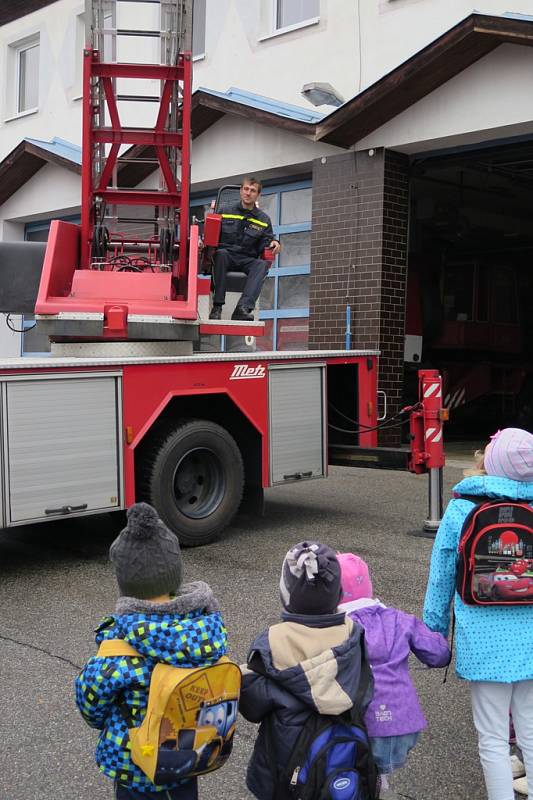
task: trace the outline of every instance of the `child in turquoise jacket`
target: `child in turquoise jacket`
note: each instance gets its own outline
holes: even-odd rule
[[[454,497],[448,505],[437,534],[432,553],[423,619],[429,628],[445,636],[449,634],[452,600],[454,609],[456,646],[456,669],[458,676],[471,682],[473,717],[478,734],[480,758],[484,773],[489,800],[514,800],[512,769],[509,754],[509,711],[512,711],[518,742],[522,750],[526,771],[531,777],[529,786],[533,786],[533,605],[509,606],[477,606],[464,604],[455,590],[459,539],[465,519],[478,500],[501,498],[533,504],[533,434],[520,429],[509,428],[497,433],[488,444],[476,470],[472,470],[454,489]],[[533,800],[533,792],[530,787],[529,800]]]

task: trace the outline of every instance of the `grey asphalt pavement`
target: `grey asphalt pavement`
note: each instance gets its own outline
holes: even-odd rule
[[[87,727],[77,712],[73,698],[73,680],[80,666],[94,651],[93,631],[100,617],[113,609],[117,591],[106,551],[123,523],[123,515],[111,515],[12,530],[0,534],[0,744],[0,800],[104,800],[112,797],[111,783],[99,774],[93,760],[96,732]],[[340,551],[353,550],[366,559],[371,567],[375,591],[383,602],[420,615],[432,541],[419,533],[426,510],[427,479],[405,473],[332,468],[330,478],[268,490],[265,518],[240,517],[217,544],[183,552],[186,579],[201,578],[209,582],[220,599],[231,641],[231,656],[240,662],[244,660],[254,634],[279,618],[278,587],[281,561],[290,545],[305,538],[321,539]],[[445,685],[442,672],[423,668],[414,660],[412,673],[430,724],[394,784],[401,797],[417,800],[481,800],[485,798],[471,719],[467,686],[451,672]],[[232,759],[221,771],[201,779],[201,800],[244,800],[251,797],[244,785],[245,769],[255,735],[254,726],[240,720]],[[450,497],[450,488],[462,475],[456,465],[445,469],[445,496]]]

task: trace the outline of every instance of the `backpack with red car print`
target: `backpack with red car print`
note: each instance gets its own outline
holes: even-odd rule
[[[505,499],[488,500],[468,497],[463,499],[475,499],[477,504],[465,519],[460,538],[456,588],[463,602],[469,605],[518,605],[533,604],[533,510],[528,503],[513,502]]]

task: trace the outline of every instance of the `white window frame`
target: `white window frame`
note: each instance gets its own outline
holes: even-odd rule
[[[75,49],[74,58],[75,67],[74,88],[72,99],[74,101],[81,100],[83,95],[83,69],[86,32],[86,28],[85,11],[78,11],[75,15],[75,38],[74,45]]]
[[[20,61],[22,53],[35,47],[39,47],[39,63],[40,61],[40,33],[38,32],[22,38],[8,43],[7,48],[6,115],[5,122],[39,112],[40,76],[40,67],[37,68],[37,105],[20,111],[20,93],[21,89],[20,84],[21,77],[20,70]]]
[[[318,23],[320,20],[320,0],[319,1],[319,15],[314,17],[310,17],[287,26],[278,26],[278,8],[279,0],[272,0],[272,24],[271,29],[274,35],[292,31]]]
[[[15,55],[16,61],[15,88],[15,110],[17,115],[20,115],[37,111],[39,107],[39,77],[40,73],[39,66],[39,60],[37,65],[37,101],[36,105],[22,109],[20,108],[21,98],[21,54],[37,47],[39,48],[39,58],[40,60],[40,37],[37,36],[17,47]]]
[[[204,15],[203,24],[204,32],[203,41],[203,49],[199,52],[195,54],[193,46],[194,42],[194,35],[191,43],[192,51],[193,61],[204,59],[206,54],[206,47],[207,25],[207,0],[204,0]],[[194,26],[194,12],[193,14],[193,28]]]

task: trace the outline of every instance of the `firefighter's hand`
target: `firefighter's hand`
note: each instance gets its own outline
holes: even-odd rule
[[[279,242],[275,240],[272,240],[270,244],[268,249],[272,250],[274,256],[278,254],[281,250],[281,246]]]
[[[204,243],[202,238],[200,237],[199,236],[198,243],[198,251],[201,253],[203,251],[204,247]]]

